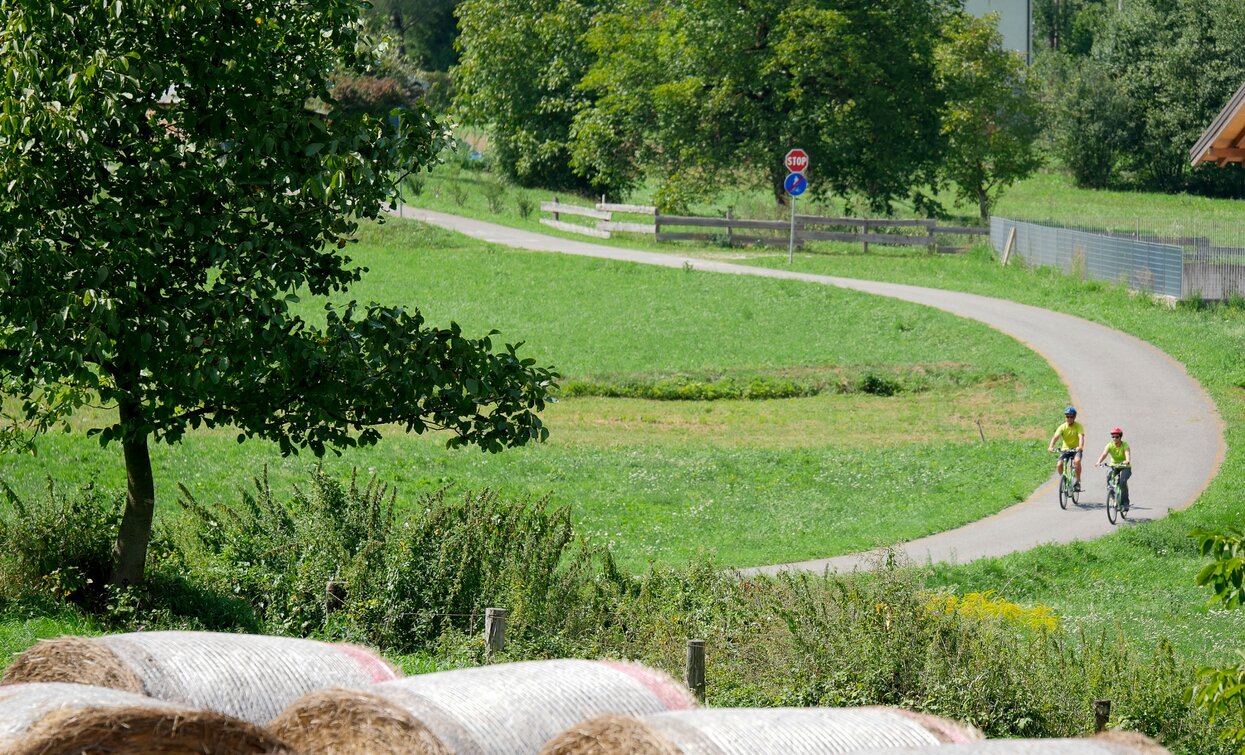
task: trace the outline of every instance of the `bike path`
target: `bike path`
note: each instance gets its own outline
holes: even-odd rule
[[[700,271],[796,280],[850,289],[926,305],[981,322],[1019,340],[1043,357],[1062,379],[1088,433],[1081,505],[1059,509],[1051,456],[1052,478],[1024,501],[988,517],[952,530],[889,546],[916,562],[963,562],[1025,550],[1042,544],[1091,539],[1115,531],[1105,516],[1105,471],[1091,467],[1114,425],[1123,427],[1134,454],[1131,524],[1137,524],[1191,505],[1214,477],[1225,455],[1224,426],[1211,398],[1177,361],[1141,339],[1080,318],[1010,301],[955,291],[754,267],[676,255],[620,248],[555,237],[419,208],[402,207],[401,216],[505,246]],[[867,566],[887,549],[886,544],[874,551],[743,570],[770,574],[782,570],[846,571]],[[1047,432],[1062,420],[1053,408]]]

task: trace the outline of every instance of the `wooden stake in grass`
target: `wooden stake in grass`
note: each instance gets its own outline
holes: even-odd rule
[[[1110,717],[1111,701],[1107,699],[1101,699],[1093,701],[1094,725],[1094,729],[1095,733],[1104,731]]]
[[[485,630],[486,648],[489,653],[504,651],[505,641],[505,627],[507,610],[499,608],[486,608],[485,615]]]
[[[706,695],[705,666],[705,641],[701,639],[690,639],[687,643],[687,651],[685,669],[685,682],[688,688],[695,696],[699,702],[704,703]]]

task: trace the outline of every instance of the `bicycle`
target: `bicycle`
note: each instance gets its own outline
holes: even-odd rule
[[[1060,508],[1066,510],[1069,500],[1078,505],[1080,492],[1076,486],[1076,479],[1073,461],[1077,453],[1076,449],[1066,449],[1053,452],[1060,455],[1060,459],[1063,463],[1063,471],[1058,491]]]
[[[1108,491],[1106,504],[1108,521],[1113,525],[1117,523],[1117,513],[1119,519],[1126,519],[1129,508],[1127,505],[1119,505],[1121,494],[1119,476],[1119,472],[1122,467],[1114,464],[1107,464],[1108,469],[1107,480],[1107,487]]]

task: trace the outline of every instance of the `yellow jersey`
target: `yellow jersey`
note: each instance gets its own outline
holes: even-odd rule
[[[1119,466],[1132,466],[1126,462],[1126,453],[1130,447],[1127,442],[1121,441],[1118,446],[1114,441],[1107,443],[1104,452],[1109,455],[1114,465]]]
[[[1062,440],[1064,450],[1071,450],[1079,447],[1080,437],[1084,435],[1084,427],[1078,422],[1074,421],[1070,423],[1066,422],[1060,425],[1057,431]]]

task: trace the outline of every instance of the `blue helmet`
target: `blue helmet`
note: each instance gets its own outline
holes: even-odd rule
[[[1077,414],[1077,410],[1071,406],[1065,407],[1064,414],[1067,415],[1071,415],[1075,416]]]

